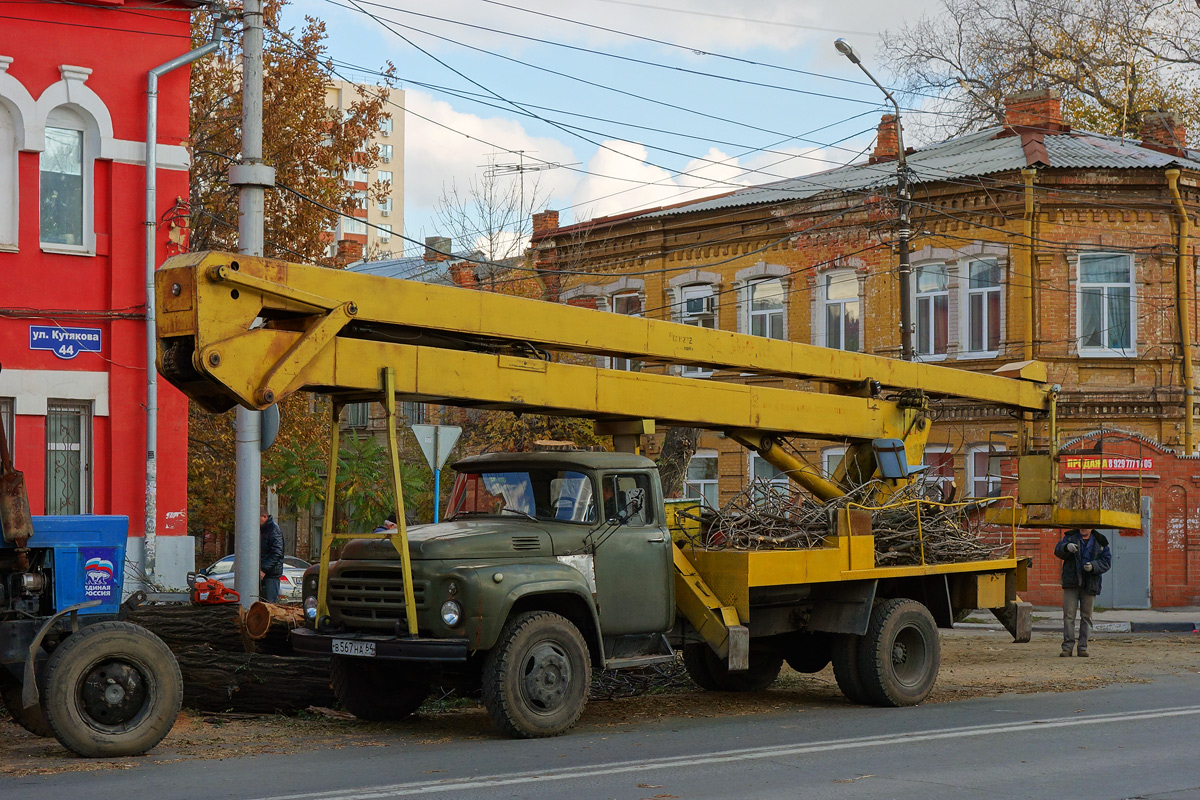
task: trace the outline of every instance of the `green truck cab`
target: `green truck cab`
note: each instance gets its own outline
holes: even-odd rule
[[[457,475],[444,523],[407,528],[418,636],[408,635],[402,560],[387,539],[353,540],[329,568],[326,618],[316,619],[317,568],[306,574],[304,585],[307,626],[292,633],[297,652],[332,654],[332,683],[343,706],[363,719],[395,719],[411,714],[437,685],[457,685],[468,691],[480,690],[490,716],[509,736],[530,737],[557,735],[575,724],[586,703],[593,670],[652,664],[675,657],[666,636],[676,623],[672,548],[658,475],[653,462],[643,456],[604,452],[486,454],[454,463]]]

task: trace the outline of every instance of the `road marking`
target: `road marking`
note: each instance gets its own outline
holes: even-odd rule
[[[294,794],[259,798],[254,800],[378,800],[426,793],[454,791],[524,784],[545,781],[573,780],[635,772],[755,760],[842,750],[976,736],[999,735],[1028,731],[1200,715],[1200,705],[1114,714],[1064,717],[1022,722],[960,727],[832,740],[794,745],[761,747],[589,766],[569,767],[557,769],[405,783],[322,792]]]

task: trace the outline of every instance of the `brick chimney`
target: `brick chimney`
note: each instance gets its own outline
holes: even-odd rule
[[[1186,145],[1186,131],[1182,122],[1173,112],[1154,110],[1143,113],[1141,124],[1141,134],[1143,146],[1154,150],[1182,156]]]
[[[425,251],[422,259],[427,262],[437,262],[449,260],[451,256],[451,239],[447,237],[433,236],[429,236],[425,238]]]
[[[877,138],[875,150],[869,158],[869,163],[873,164],[883,162],[897,160],[899,156],[898,149],[898,140],[896,124],[896,116],[892,114],[883,114],[877,130]]]
[[[336,254],[334,261],[338,266],[343,267],[362,260],[364,249],[364,244],[360,241],[349,239],[342,239],[337,242]]]
[[[532,232],[532,239],[536,240],[558,229],[559,212],[555,210],[548,210],[543,212],[534,214],[532,218],[533,231]]]
[[[1049,89],[1038,89],[1005,96],[1005,124],[1014,127],[1028,127],[1046,130],[1064,130],[1061,108],[1061,98],[1057,92]]]
[[[449,265],[449,274],[452,281],[455,285],[465,288],[473,289],[478,288],[478,281],[475,274],[474,264],[467,262],[457,262]]]

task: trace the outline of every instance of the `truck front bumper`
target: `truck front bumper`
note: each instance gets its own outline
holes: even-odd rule
[[[319,632],[306,628],[298,628],[291,631],[290,637],[293,650],[304,655],[331,655],[334,651],[334,642],[373,645],[371,654],[354,653],[350,656],[389,660],[432,662],[465,662],[469,657],[468,639],[440,639],[400,637],[349,632],[333,634]]]

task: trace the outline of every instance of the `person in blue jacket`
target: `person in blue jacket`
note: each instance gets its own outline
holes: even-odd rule
[[[1069,657],[1075,654],[1081,657],[1088,657],[1088,636],[1092,623],[1092,615],[1095,598],[1101,591],[1103,574],[1111,568],[1112,555],[1108,540],[1100,531],[1073,529],[1067,530],[1054,551],[1055,555],[1063,561],[1061,583],[1063,590],[1063,639],[1061,656]],[[1075,619],[1077,611],[1080,619],[1078,642],[1076,648]]]

